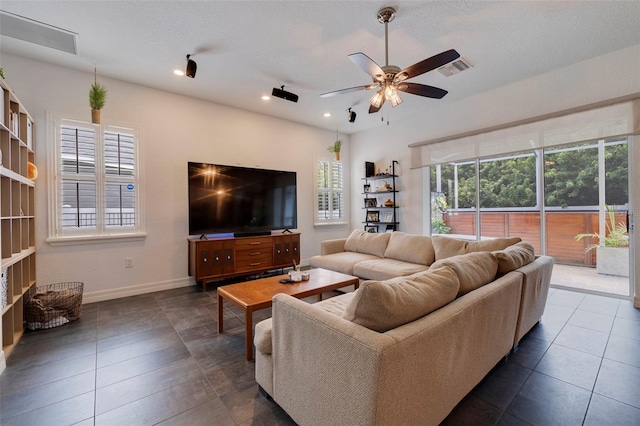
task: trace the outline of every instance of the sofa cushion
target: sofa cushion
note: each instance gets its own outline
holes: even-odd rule
[[[345,310],[344,318],[358,324],[375,331],[384,332],[422,317],[454,300],[459,288],[459,280],[451,268],[443,267],[409,277],[402,281],[397,280],[383,281],[364,281]]]
[[[384,257],[408,262],[416,264],[429,265],[435,261],[435,254],[432,242],[430,236],[414,235],[401,232],[393,232],[390,236],[388,244],[384,253]]]
[[[387,280],[396,277],[402,277],[428,270],[429,266],[421,264],[410,263],[403,261],[391,259],[378,259],[374,260],[364,260],[354,265],[352,274],[364,279],[375,280]]]
[[[356,292],[350,292],[337,296],[331,297],[315,303],[313,303],[313,306],[324,311],[331,313],[338,316],[342,318],[345,312],[348,305],[356,294]]]
[[[314,268],[322,268],[350,275],[354,275],[354,265],[362,261],[379,259],[378,257],[368,254],[352,252],[342,252],[328,255],[320,255],[311,257],[309,261],[310,266]]]
[[[390,233],[371,233],[360,230],[354,230],[348,238],[345,244],[345,251],[361,253],[373,255],[382,258],[386,249],[390,237]]]
[[[435,252],[435,261],[454,256],[461,255],[473,252],[486,251],[493,251],[502,250],[521,241],[519,237],[500,238],[478,241],[469,241],[438,235],[433,235],[432,240]]]
[[[535,260],[535,250],[532,244],[523,241],[508,247],[503,250],[492,252],[495,254],[498,261],[498,274],[502,275],[519,268],[532,262]]]
[[[446,266],[452,269],[458,277],[460,284],[457,298],[488,283],[495,279],[498,268],[498,261],[494,253],[482,251],[483,252],[476,252],[455,256],[437,261],[431,266],[431,269],[438,268]]]

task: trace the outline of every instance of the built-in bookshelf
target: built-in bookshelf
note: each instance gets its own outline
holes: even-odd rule
[[[0,77],[0,242],[0,271],[2,275],[2,293],[0,297],[0,306],[2,310],[2,335],[1,344],[5,357],[9,356],[23,334],[24,326],[24,296],[36,282],[35,233],[35,184],[30,175],[30,163],[34,165],[34,121],[5,80]]]

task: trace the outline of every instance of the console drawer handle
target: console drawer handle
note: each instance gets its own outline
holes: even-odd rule
[[[257,263],[251,263],[250,266],[258,266],[262,263],[259,262]]]

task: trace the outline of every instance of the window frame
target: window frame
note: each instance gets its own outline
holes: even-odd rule
[[[146,235],[144,224],[144,190],[141,177],[143,173],[142,152],[142,130],[139,126],[123,125],[106,122],[99,124],[94,124],[80,118],[66,115],[49,113],[47,117],[51,154],[48,159],[49,166],[48,181],[48,236],[46,240],[51,246],[102,243],[107,243],[117,241],[138,241],[144,239]],[[82,180],[96,183],[96,226],[76,229],[62,228],[62,183],[63,179],[62,164],[62,145],[60,129],[64,125],[93,129],[95,133],[95,176],[83,176]],[[107,175],[105,164],[105,149],[104,136],[106,132],[132,134],[134,139],[134,167],[135,171],[132,177],[122,178],[118,176]],[[134,184],[135,222],[134,226],[107,226],[105,221],[106,193],[106,185],[115,183],[130,183]]]
[[[348,219],[349,215],[346,196],[346,175],[345,164],[341,161],[331,157],[317,157],[315,161],[315,166],[313,170],[314,194],[314,227],[344,225],[348,225]],[[319,203],[319,195],[322,193],[327,193],[330,201],[335,192],[338,192],[342,194],[342,203],[343,207],[342,212],[342,217],[336,218],[320,219],[319,214],[321,210]],[[318,180],[318,175],[317,171],[320,163],[329,163],[329,170],[332,170],[334,165],[338,165],[341,167],[342,179],[342,188],[339,190],[333,190],[332,173],[329,171],[329,184],[327,190],[320,190],[320,184]]]

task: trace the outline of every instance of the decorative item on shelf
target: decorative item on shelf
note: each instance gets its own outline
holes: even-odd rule
[[[365,184],[363,187],[363,192],[366,193],[370,193],[370,188],[371,188],[370,184]]]
[[[392,186],[385,181],[383,181],[383,184],[379,187],[377,188],[377,192],[391,192],[392,190]]]
[[[394,221],[393,215],[393,211],[385,211],[384,214],[382,221],[382,222],[386,222],[391,223]]]
[[[372,208],[376,207],[377,198],[365,198],[364,201],[364,207],[367,208]]]
[[[27,162],[27,175],[28,179],[33,180],[35,180],[38,176],[38,170],[36,166],[31,162]]]
[[[365,177],[371,177],[375,175],[375,170],[374,172],[375,167],[373,162],[366,162],[365,160]]]
[[[379,220],[379,211],[368,211],[366,217],[366,222],[378,222]]]
[[[338,139],[338,133],[336,130],[336,140],[333,144],[328,147],[328,151],[331,152],[335,153],[336,159],[336,161],[340,161],[340,153],[341,149],[342,141]]]
[[[364,230],[369,233],[378,233],[378,226],[374,225],[365,225]]]
[[[91,87],[89,93],[89,103],[92,110],[92,124],[100,124],[100,110],[104,107],[106,100],[107,91],[106,87],[98,83],[97,82],[97,71],[94,67],[94,82]]]
[[[394,206],[394,202],[390,199],[387,199],[384,203],[384,207],[392,207]]]

